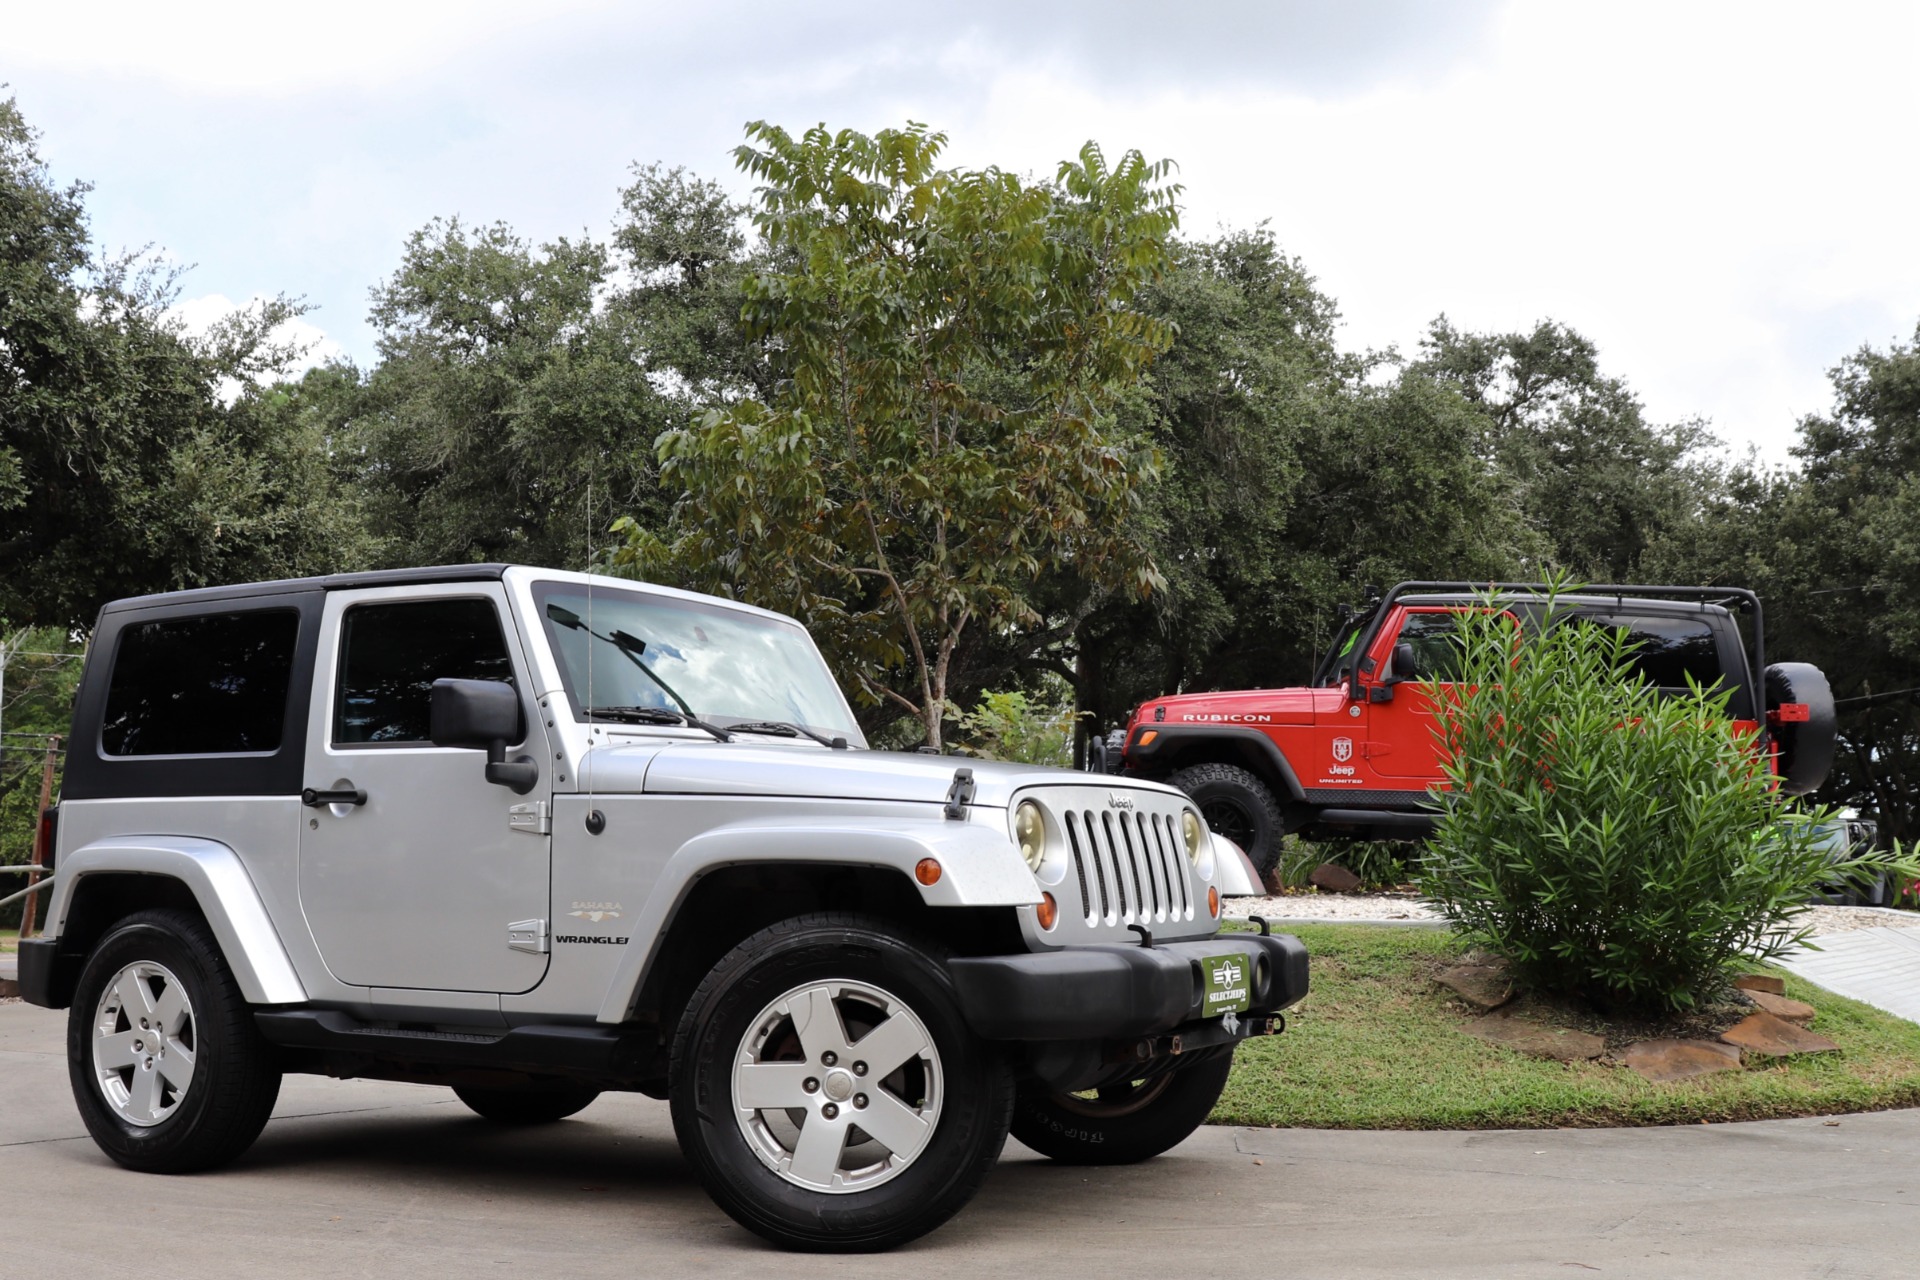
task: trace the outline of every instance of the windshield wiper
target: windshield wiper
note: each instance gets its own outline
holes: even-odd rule
[[[704,730],[723,742],[732,742],[732,737],[727,731],[700,719],[664,707],[616,706],[595,706],[586,708],[585,715],[590,719],[603,719],[628,723],[654,725],[685,725]]]
[[[828,737],[798,723],[766,720],[738,722],[728,727],[732,731],[788,737],[804,736],[832,749],[841,750],[849,749],[845,737]]]
[[[548,603],[547,609],[548,618],[562,626],[581,631],[614,647],[674,701],[681,710],[681,722],[705,730],[724,743],[732,740],[728,733],[700,719],[683,697],[640,658],[646,647],[645,641],[617,628],[609,635],[594,631],[579,615],[556,604]],[[624,708],[621,710],[666,710],[645,708]],[[651,721],[655,723],[668,723],[664,721]]]

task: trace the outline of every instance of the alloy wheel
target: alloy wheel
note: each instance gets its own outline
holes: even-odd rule
[[[786,1181],[811,1191],[842,1195],[878,1186],[903,1173],[924,1150],[937,1125],[943,1103],[940,1055],[924,1023],[898,998],[876,986],[850,981],[823,981],[796,987],[770,1003],[752,1020],[738,1050],[732,1073],[732,1099],[739,1128],[760,1160]]]
[[[138,961],[123,967],[101,993],[93,1020],[92,1063],[100,1091],[119,1118],[142,1129],[159,1125],[174,1114],[192,1086],[197,1045],[194,1011],[184,986],[172,971],[153,961]]]

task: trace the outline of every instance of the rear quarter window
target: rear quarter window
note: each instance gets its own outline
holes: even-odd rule
[[[114,658],[100,734],[101,752],[111,758],[272,753],[280,747],[285,733],[289,688],[299,627],[299,613],[291,608],[173,618],[130,625],[122,631]]]
[[[1588,622],[1627,630],[1637,672],[1646,682],[1662,689],[1685,690],[1689,677],[1706,689],[1721,681],[1723,670],[1713,630],[1706,620],[1696,617],[1675,617],[1621,614],[1588,615]]]

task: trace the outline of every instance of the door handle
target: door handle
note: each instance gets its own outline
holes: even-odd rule
[[[307,788],[301,792],[301,803],[307,807],[319,807],[337,804],[342,804],[358,806],[366,804],[368,797],[365,789],[349,788],[322,790]]]

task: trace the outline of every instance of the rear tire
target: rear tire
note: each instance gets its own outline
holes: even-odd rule
[[[187,1173],[218,1167],[239,1156],[254,1142],[272,1113],[282,1074],[209,930],[199,918],[173,909],[137,912],[113,927],[95,948],[82,971],[69,1012],[68,1048],[71,1086],[83,1121],[101,1150],[120,1165],[142,1172]]]
[[[1211,831],[1238,844],[1262,877],[1272,871],[1279,858],[1284,827],[1283,815],[1278,800],[1264,782],[1243,767],[1222,763],[1203,763],[1178,770],[1168,780],[1171,785],[1187,793],[1195,802]]]
[[[811,1251],[872,1251],[892,1248],[937,1228],[971,1200],[1004,1145],[1014,1096],[1011,1074],[999,1053],[972,1033],[959,1009],[941,950],[899,935],[880,920],[822,912],[774,924],[743,941],[721,960],[695,990],[678,1025],[671,1060],[671,1112],[679,1144],[714,1201],[737,1222],[782,1248]]]
[[[1223,1091],[1232,1068],[1231,1053],[1223,1053],[1143,1082],[1131,1082],[1099,1090],[1097,1099],[1078,1094],[1023,1092],[1016,1106],[1011,1132],[1013,1137],[1040,1154],[1063,1164],[1110,1165],[1134,1163],[1156,1156],[1185,1140],[1206,1121]]]
[[[474,1088],[455,1086],[453,1090],[458,1098],[480,1117],[498,1123],[514,1125],[531,1125],[552,1123],[578,1113],[597,1099],[601,1091],[593,1087],[565,1082],[534,1084],[516,1088]]]

